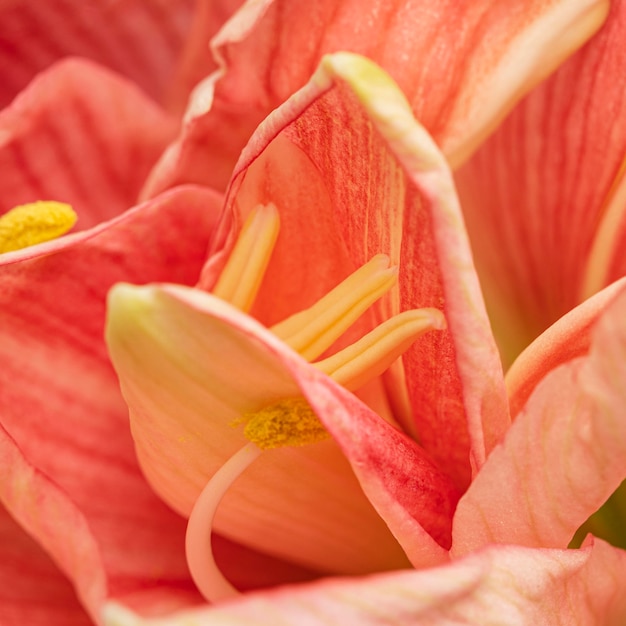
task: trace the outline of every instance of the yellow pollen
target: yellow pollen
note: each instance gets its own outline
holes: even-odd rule
[[[15,207],[0,217],[0,253],[18,250],[40,243],[54,239],[68,232],[76,224],[77,216],[69,204],[51,201],[39,201],[32,203],[26,204]]]
[[[246,312],[251,308],[263,278],[277,238],[279,229],[279,216],[276,207],[272,204],[258,206],[252,210],[245,222],[226,264],[212,292],[216,296],[230,303],[234,306]]]
[[[303,446],[329,438],[329,434],[317,417],[306,400],[301,398],[283,400],[264,408],[257,412],[247,415],[243,419],[247,422],[244,431],[244,435],[261,449],[268,449],[287,446]]]

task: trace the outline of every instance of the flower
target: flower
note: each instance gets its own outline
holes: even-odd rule
[[[196,92],[189,124],[183,132],[183,141],[166,153],[143,192],[148,201],[102,225],[47,243],[15,252],[8,252],[2,259],[2,292],[9,305],[2,309],[1,342],[5,365],[3,369],[2,445],[3,471],[8,480],[2,482],[2,498],[23,527],[49,552],[65,574],[73,581],[83,606],[97,619],[106,601],[114,598],[139,615],[164,614],[200,601],[190,582],[180,547],[184,525],[180,519],[164,507],[146,485],[137,467],[125,417],[125,407],[116,392],[116,382],[100,337],[104,315],[104,294],[110,285],[121,280],[140,283],[159,281],[193,284],[200,272],[204,261],[206,244],[214,228],[221,205],[219,195],[207,189],[188,185],[157,195],[156,191],[170,187],[178,174],[188,174],[191,181],[195,175],[193,152],[188,160],[186,151],[198,137],[195,133],[207,124],[218,138],[219,134],[202,110],[202,100],[210,91],[210,83]],[[434,150],[436,177],[425,174],[413,160],[411,152],[402,152],[403,141],[397,139],[390,152],[400,160],[380,158],[388,173],[404,174],[403,165],[419,179],[419,184],[409,180],[402,191],[408,193],[409,205],[429,209],[407,214],[406,230],[424,234],[415,241],[404,241],[403,247],[389,235],[398,231],[375,221],[384,217],[376,207],[383,191],[395,190],[393,186],[378,185],[382,180],[372,178],[371,197],[362,209],[369,209],[368,235],[376,240],[376,250],[367,251],[368,256],[384,251],[393,253],[403,259],[419,258],[424,264],[413,276],[430,279],[416,282],[404,266],[400,299],[403,308],[412,298],[446,296],[444,303],[450,331],[434,332],[423,339],[435,343],[437,335],[460,352],[438,354],[435,363],[445,371],[456,372],[468,393],[461,393],[450,380],[429,376],[427,382],[440,384],[446,391],[440,397],[456,397],[457,401],[449,407],[452,418],[443,424],[434,419],[433,412],[419,418],[429,449],[443,459],[461,450],[472,451],[471,455],[454,457],[450,467],[456,482],[464,488],[472,471],[482,468],[472,486],[477,485],[475,498],[459,511],[469,518],[489,502],[489,483],[506,465],[486,458],[506,426],[506,413],[502,412],[504,396],[493,342],[489,333],[476,282],[467,254],[467,243],[458,218],[447,224],[444,217],[458,217],[458,207],[454,208],[454,195],[442,195],[445,200],[452,198],[452,211],[437,213],[434,204],[449,208],[438,193],[423,193],[433,189],[429,185],[442,184],[450,191],[449,175],[441,156]],[[541,583],[546,588],[549,583],[554,585],[555,593],[547,599],[576,597],[577,585],[595,581],[598,571],[619,570],[621,554],[600,543],[576,552],[534,550],[523,546],[510,549],[491,548],[433,571],[439,581],[463,578],[457,587],[433,587],[432,594],[410,605],[394,603],[389,611],[397,616],[412,610],[432,610],[433,602],[445,603],[454,610],[450,594],[470,598],[470,603],[477,600],[476,590],[493,593],[493,581],[500,581],[512,571],[542,567]],[[380,474],[371,473],[371,465],[363,464],[360,479],[371,488],[368,494],[381,513],[400,536],[414,559],[426,556],[437,559],[446,552],[427,532],[420,532],[418,524],[428,509],[409,511],[411,503],[398,487],[400,474],[391,476],[391,482],[378,489],[372,487]],[[554,16],[566,16],[557,25],[565,29],[578,14],[594,18],[572,39],[568,39],[568,49],[557,48],[558,53],[545,65],[553,67],[597,25],[602,15],[594,14],[593,7],[606,7],[605,3],[567,3],[568,10],[559,11],[566,3],[555,3],[515,33],[519,36],[489,39],[491,45],[501,43],[499,59],[520,58],[525,34],[531,33],[546,44],[557,31]],[[286,184],[277,167],[284,145],[274,144],[275,150],[260,151],[269,141],[268,128],[282,128],[279,113],[267,122],[240,162],[252,161],[259,166],[246,169],[235,171],[238,188],[232,188],[229,198],[243,200],[246,194],[254,195],[271,189],[272,193],[293,192],[293,185]],[[267,583],[305,578],[307,573],[285,564],[245,550],[232,544],[221,544],[228,554],[217,560],[234,568],[225,574],[240,586],[259,586],[264,582],[257,577],[263,568],[268,572]],[[477,140],[511,103],[507,94],[517,94],[528,76],[523,76],[519,82],[507,83],[505,96],[496,99],[492,107],[486,107],[488,121],[476,122],[467,111],[482,111],[480,106],[456,109],[456,124],[443,125],[438,138],[444,145],[446,136],[452,137],[449,155],[462,154],[473,146],[467,137]],[[368,432],[378,436],[370,441],[382,440],[388,442],[397,432],[368,411],[349,394],[320,375],[311,376],[306,385],[319,391],[318,404],[326,397],[334,406],[342,408],[346,420],[355,415],[368,426]],[[312,109],[326,97],[346,97],[348,111],[356,113],[356,117],[346,116],[350,123],[364,123],[369,132],[363,136],[347,137],[357,145],[365,136],[380,142],[362,108],[354,106],[362,95],[348,87],[360,84],[349,71],[321,94],[319,84],[311,84],[289,106],[295,109],[309,103]],[[337,612],[330,601],[335,593],[349,597],[366,585],[382,599],[396,596],[403,588],[405,572],[354,583],[306,587],[291,596],[295,600],[319,599],[318,590],[329,611]],[[350,264],[342,257],[327,259],[320,253],[316,258],[315,276],[320,278],[320,288],[338,278],[337,265],[346,270],[356,260],[358,265],[368,261],[357,246],[347,252]],[[492,72],[480,73],[489,64],[478,60],[491,58],[489,46],[469,46],[475,51],[473,71],[453,102],[466,102],[477,76],[497,76],[499,65]],[[286,266],[285,258],[289,256],[303,262],[293,264],[297,268],[307,268],[305,251],[294,247],[281,248],[279,242],[274,262],[278,268]],[[295,198],[300,208],[311,206],[311,195],[307,194],[319,179],[313,175],[299,178],[302,188]],[[342,209],[341,221],[352,242],[362,225],[351,223],[348,209],[353,205],[337,201],[332,205]],[[420,342],[416,353],[407,358],[407,369],[420,370],[433,345]],[[595,321],[598,312],[614,310],[619,313],[619,301],[604,293],[604,299],[592,310],[587,309],[588,319]],[[300,376],[311,370],[299,360],[292,361],[283,350],[275,349],[283,368],[288,364]],[[106,618],[109,622],[141,620],[109,603]],[[232,245],[225,236],[238,231],[240,223],[221,224],[227,229],[216,236],[216,250]],[[610,607],[612,589],[605,585],[592,596],[598,604],[594,610]],[[246,620],[258,606],[259,598],[251,598],[233,608],[233,620],[238,610]],[[282,317],[261,294],[255,313],[266,322],[270,314]],[[233,102],[221,99],[218,83],[214,99],[215,113],[234,112]],[[377,311],[387,319],[386,313],[396,313],[401,303],[392,299],[378,306]],[[337,182],[351,179],[338,160],[329,171]],[[420,231],[411,218],[435,214],[439,230],[427,222]],[[303,232],[302,224],[283,222],[284,241],[290,241],[290,233]],[[413,466],[420,457],[419,447],[409,442],[405,449]],[[489,14],[488,23],[496,34],[505,13]],[[230,165],[227,159],[217,164],[210,174],[217,180]],[[220,266],[214,262],[205,267],[202,280],[208,282]],[[303,163],[295,149],[288,154],[295,160],[281,160],[296,169]],[[350,437],[336,429],[334,433],[344,448],[349,448]],[[453,426],[456,438],[440,436],[442,426]],[[310,146],[316,146],[316,136],[303,134],[299,139]],[[470,316],[463,304],[464,294],[476,305]],[[478,541],[464,526],[464,546]],[[442,96],[444,103],[455,80],[441,81],[445,85]],[[425,583],[425,577],[418,572],[406,572],[418,584]],[[554,18],[547,21],[554,28],[534,30],[527,25],[546,24],[546,17]],[[327,240],[313,239],[323,253],[330,249]],[[41,554],[30,544],[32,563],[41,562]],[[283,595],[270,596],[277,611],[281,610]],[[234,205],[231,212],[237,219],[248,206]],[[396,200],[403,206],[404,196],[384,197],[394,208]],[[352,460],[364,449],[353,445],[347,456]],[[527,593],[536,592],[537,577],[528,581]],[[482,380],[471,367],[477,363],[487,376]],[[402,57],[402,39],[396,38],[394,50]],[[320,117],[322,129],[327,128],[333,118]],[[331,189],[341,199],[341,184],[332,184]],[[565,593],[559,585],[559,581],[573,581]],[[378,456],[391,450],[383,446],[373,449]],[[224,608],[212,613],[216,620],[230,609]],[[414,398],[423,392],[415,383],[411,390]],[[240,84],[229,95],[246,93]],[[277,284],[280,275],[269,267],[268,276],[274,276]],[[256,334],[268,344],[268,338],[255,326]],[[277,14],[270,6],[264,15],[276,18]],[[85,615],[74,611],[72,619],[85,620]],[[366,618],[357,608],[350,617]],[[354,155],[369,155],[369,150],[354,150]],[[470,132],[465,133],[458,130],[467,121]],[[233,312],[227,315],[235,332],[242,327],[232,325]],[[474,335],[463,332],[468,325],[478,333]],[[261,176],[265,173],[272,173],[263,186]],[[367,158],[355,163],[363,169],[367,164]],[[242,138],[248,131],[245,123],[240,127]],[[414,252],[420,244],[425,250],[425,255]],[[442,252],[440,257],[433,257],[433,249]],[[464,414],[466,409],[470,419],[468,428]],[[256,3],[257,8],[267,8],[268,4]],[[384,157],[386,148],[374,153]],[[44,561],[47,573],[51,568],[49,561]],[[259,110],[253,110],[250,117],[259,116]],[[398,437],[398,442],[407,443],[406,437]],[[271,179],[283,185],[270,186]],[[285,303],[287,299],[279,296],[276,301]],[[46,398],[41,397],[41,389],[47,390]],[[437,398],[433,393],[425,393],[432,400]],[[238,145],[234,137],[231,152]],[[346,193],[358,193],[348,186]],[[427,117],[426,106],[419,112]],[[343,610],[353,610],[343,602]],[[378,120],[384,120],[384,115],[379,111]],[[253,7],[253,2],[244,11],[243,15]],[[452,239],[456,245],[445,247]],[[389,460],[394,461],[394,455],[388,453]],[[291,206],[283,202],[280,209]],[[20,604],[21,612],[29,608]],[[417,522],[414,513],[422,515]],[[330,60],[330,67],[339,62]],[[185,618],[178,614],[173,620]],[[177,163],[172,156],[181,157]]]

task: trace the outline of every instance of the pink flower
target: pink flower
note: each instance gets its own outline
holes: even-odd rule
[[[439,103],[423,101],[418,86],[439,82],[401,72],[412,107],[384,73],[352,54],[330,55],[307,85],[260,126],[235,167],[222,216],[220,194],[198,185],[171,186],[180,181],[222,185],[229,154],[216,158],[222,114],[240,115],[230,98],[244,95],[236,51],[251,63],[250,50],[263,50],[264,17],[274,29],[281,15],[278,2],[267,9],[240,48],[230,44],[231,80],[217,85],[211,114],[200,107],[212,84],[197,89],[189,121],[144,188],[146,202],[98,226],[3,256],[0,343],[2,350],[2,500],[20,525],[52,556],[92,618],[110,623],[265,623],[334,620],[340,623],[448,623],[460,615],[471,623],[522,623],[553,618],[592,620],[621,611],[619,589],[624,553],[597,540],[580,550],[565,550],[574,531],[611,493],[625,475],[621,410],[623,284],[618,282],[569,315],[530,348],[509,373],[509,397],[517,402],[516,421],[510,429],[504,383],[447,162],[409,110],[416,111],[456,164],[465,158],[538,71],[533,65],[514,82],[499,82],[509,62],[524,57],[525,36],[555,53],[537,56],[547,72],[600,23],[604,3],[537,4],[534,22],[510,21],[510,13],[489,13],[485,22],[458,17],[469,32],[490,32],[489,47],[468,34],[468,49],[450,42],[451,66],[467,70],[443,76],[441,102],[450,102],[449,114],[438,118]],[[399,285],[375,305],[355,332],[362,332],[400,312],[428,306],[443,311],[448,325],[421,336],[397,366],[363,397],[376,411],[308,364],[253,319],[199,290],[176,287],[115,288],[111,343],[126,397],[139,458],[152,486],[171,504],[185,514],[215,467],[229,457],[241,431],[220,427],[218,445],[211,448],[207,393],[216,364],[203,362],[203,352],[224,345],[224,382],[250,395],[227,394],[228,402],[264,401],[289,389],[305,396],[334,439],[322,444],[262,453],[258,472],[275,471],[272,487],[285,495],[263,501],[262,477],[219,507],[225,517],[219,529],[260,553],[223,540],[216,548],[217,562],[238,589],[304,580],[311,575],[292,561],[322,567],[322,573],[351,574],[398,566],[403,553],[421,570],[315,583],[253,595],[224,607],[185,608],[201,602],[188,575],[182,547],[185,521],[166,508],[147,485],[137,465],[123,402],[102,339],[105,294],[111,284],[163,282],[214,288],[246,216],[257,203],[275,202],[281,217],[280,235],[252,314],[269,326],[299,309],[380,252],[399,265]],[[51,586],[35,594],[48,624],[60,576],[38,548],[6,521],[7,532],[19,538],[22,561],[2,560],[27,592],[39,570]],[[287,82],[285,92],[259,93],[258,107],[242,108],[240,136],[231,136],[230,154],[262,116],[300,85]],[[17,601],[15,592],[3,606],[9,623],[37,617],[38,606]],[[315,497],[294,507],[294,477],[283,472],[304,467]],[[422,56],[398,36],[406,20],[389,25],[390,53]],[[356,542],[366,538],[398,543],[402,551],[359,554]],[[569,31],[578,14],[585,26],[567,49],[549,46],[561,28]],[[87,617],[69,600],[56,605],[58,623],[84,623]],[[328,498],[350,503],[348,522],[367,520],[363,528],[338,524]],[[238,501],[257,495],[257,501],[237,520]],[[327,536],[327,546],[302,557],[308,538],[320,545]],[[252,9],[252,4],[222,32],[228,34]],[[332,489],[322,482],[324,468],[332,467]],[[323,448],[327,465],[315,461],[313,447]],[[368,499],[361,495],[343,457],[348,461]],[[196,176],[211,162],[210,181]],[[396,401],[386,411],[379,402],[386,396]],[[208,264],[204,264],[209,236],[213,242]]]

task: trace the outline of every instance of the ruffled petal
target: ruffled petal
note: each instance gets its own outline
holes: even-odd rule
[[[148,487],[137,465],[124,403],[103,342],[105,297],[110,285],[124,279],[139,282],[167,279],[189,284],[196,279],[202,263],[213,221],[222,201],[218,194],[196,188],[180,188],[123,214],[115,220],[52,242],[0,256],[0,354],[1,424],[25,458],[19,465],[2,454],[14,479],[2,482],[5,505],[54,556],[77,588],[94,617],[106,582],[108,597],[134,597],[133,606],[140,606],[142,593],[157,595],[153,610],[198,602],[184,559],[184,521],[167,509]],[[96,545],[89,548],[102,562],[91,567],[95,557],[79,558],[84,536]],[[37,512],[34,492],[50,509],[49,514]],[[80,534],[72,519],[83,519]],[[69,507],[76,511],[73,517],[62,512]],[[99,590],[86,596],[85,588]],[[70,564],[64,554],[74,555]]]
[[[507,364],[540,333],[588,296],[623,274],[624,200],[624,192],[617,193],[616,186],[623,174],[623,164],[626,153],[626,57],[623,53],[623,43],[626,36],[626,2],[611,2],[611,10],[605,26],[587,45],[521,103],[496,133],[458,174],[457,181],[491,318]],[[593,267],[588,266],[593,249]],[[602,234],[596,234],[599,223]]]
[[[149,170],[175,132],[176,122],[127,81],[85,60],[72,59],[60,62],[37,77],[11,105],[0,113],[0,171],[0,214],[17,205],[40,200],[55,200],[70,203],[79,215],[77,229],[86,229],[118,214],[135,203],[138,192]]]
[[[626,585],[623,574],[626,563],[626,553],[598,541],[581,551],[535,550],[509,546],[493,547],[442,567],[421,572],[406,572],[354,580],[337,580],[299,587],[291,587],[266,594],[256,594],[229,605],[214,608],[204,607],[175,614],[159,620],[143,620],[118,605],[108,605],[104,615],[104,625],[109,626],[205,626],[216,624],[235,626],[268,626],[276,624],[306,624],[310,626],[342,626],[349,623],[367,626],[451,626],[501,626],[589,624],[617,626],[626,619]]]
[[[215,254],[204,271],[201,286],[211,289],[219,273],[223,260],[248,212],[258,204],[274,203],[280,212],[281,232],[252,314],[268,325],[309,306],[349,274],[378,253],[386,254],[399,269],[399,287],[378,302],[342,341],[347,342],[400,311],[425,307],[439,308],[445,314],[449,330],[427,335],[405,354],[402,362],[384,379],[395,416],[406,432],[413,435],[461,489],[469,483],[471,468],[478,469],[508,426],[508,413],[500,363],[484,307],[448,165],[430,137],[416,121],[399,89],[381,69],[358,55],[339,53],[327,56],[307,86],[271,115],[259,128],[240,157],[226,201],[227,212],[216,235]]]
[[[0,504],[0,622],[5,626],[87,626],[94,624],[79,603],[73,588],[67,579],[49,557],[8,514]],[[6,476],[3,471],[3,484],[6,484]],[[4,436],[4,432],[0,430],[0,440]]]
[[[609,2],[594,0],[532,0],[511,10],[510,2],[486,0],[463,4],[451,1],[439,2],[435,10],[429,1],[412,2],[380,0],[326,0],[311,6],[279,0],[246,3],[212,42],[226,73],[217,83],[214,75],[198,93],[191,110],[193,118],[145,191],[149,195],[181,181],[200,182],[221,189],[227,182],[231,169],[252,131],[271,111],[305,84],[324,54],[344,50],[366,55],[390,73],[407,95],[414,112],[455,165],[463,161],[522,95],[539,82],[597,29],[606,15]]]
[[[445,560],[446,552],[418,526],[413,514],[442,542],[449,540],[449,524],[456,499],[450,483],[420,454],[419,448],[353,398],[342,400],[341,390],[253,319],[210,294],[171,285],[134,288],[119,285],[110,295],[107,336],[109,349],[131,412],[132,430],[140,462],[152,487],[173,507],[187,515],[207,481],[235,452],[247,444],[241,419],[281,400],[305,396],[347,454],[348,462],[334,441],[268,450],[235,481],[219,507],[215,522],[215,530],[240,542],[327,573],[363,573],[407,565],[406,557],[360,488],[348,461],[352,462],[367,494],[379,491],[373,499],[392,528],[400,528],[401,540],[409,540],[409,526],[422,536],[411,539],[415,555],[420,548],[423,562]],[[378,449],[362,435],[362,441],[347,442],[360,429],[381,444]],[[394,457],[394,452],[403,447],[406,454]],[[410,484],[410,496],[400,490]]]
[[[626,423],[623,418],[626,401],[626,330],[623,323],[626,312],[626,294],[623,283],[621,291],[600,317],[593,332],[588,356],[576,358],[553,370],[538,384],[508,433],[502,445],[494,450],[483,468],[459,503],[455,516],[453,535],[453,554],[462,554],[489,543],[509,543],[541,547],[566,547],[576,531],[609,497],[626,477]]]
[[[81,56],[106,66],[135,82],[154,99],[162,101],[168,99],[172,78],[194,18],[194,0],[153,0],[146,2],[127,0],[112,2],[108,0],[50,0],[43,2],[32,0],[14,0],[0,5],[0,106],[5,106],[39,72],[66,56]]]

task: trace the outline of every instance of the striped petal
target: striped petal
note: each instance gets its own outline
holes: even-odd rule
[[[194,18],[194,0],[153,0],[146,2],[127,0],[112,2],[105,0],[49,0],[42,2],[31,0],[14,0],[0,4],[0,106],[4,106],[40,72],[66,56],[79,56],[106,66],[136,83],[155,100],[164,101],[169,96],[170,84]]]
[[[495,332],[508,365],[540,333],[587,297],[625,273],[623,243],[625,229],[624,162],[626,155],[626,58],[623,53],[623,42],[626,35],[626,3],[620,0],[611,3],[611,11],[605,26],[587,45],[521,103],[498,131],[456,177],[471,238],[475,241],[475,254]]]
[[[462,5],[452,1],[438,2],[436,11],[428,0],[408,3],[401,0],[325,0],[312,7],[286,0],[265,0],[246,3],[212,42],[226,73],[212,77],[197,92],[189,112],[190,122],[155,174],[145,191],[148,196],[179,182],[201,182],[219,189],[225,187],[239,153],[255,127],[275,108],[305,83],[324,54],[344,50],[366,55],[390,73],[407,95],[414,112],[455,166],[466,158],[522,95],[536,85],[599,27],[609,7],[605,0],[536,0],[512,5],[508,0],[482,0]]]
[[[248,212],[258,204],[275,203],[281,218],[281,233],[252,313],[269,326],[310,305],[374,255],[385,253],[398,268],[398,288],[379,301],[343,341],[348,342],[401,311],[431,306],[443,310],[449,330],[424,336],[383,381],[394,415],[404,431],[414,437],[462,490],[469,483],[472,467],[477,470],[509,424],[500,363],[486,314],[449,168],[431,138],[415,120],[409,106],[395,83],[377,66],[357,55],[339,53],[327,56],[308,85],[271,116],[259,128],[240,157],[226,201],[226,212],[215,238],[214,256],[206,268],[200,285],[211,289],[232,243],[232,231],[238,232]]]
[[[18,205],[39,200],[54,200],[70,203],[79,215],[78,229],[85,229],[117,215],[134,203],[147,172],[175,132],[176,123],[133,85],[108,71],[84,60],[67,60],[59,63],[37,77],[11,105],[0,113],[0,171],[0,214]]]
[[[151,491],[137,466],[124,403],[103,342],[105,295],[112,284],[124,279],[140,282],[169,278],[186,284],[194,281],[202,264],[211,227],[221,200],[219,195],[196,188],[181,188],[127,212],[112,221],[58,240],[0,256],[0,420],[3,430],[1,499],[7,509],[50,554],[74,584],[85,608],[95,618],[104,597],[123,597],[134,606],[142,606],[144,596],[152,597],[155,611],[197,600],[183,554],[185,522],[166,508]]]

